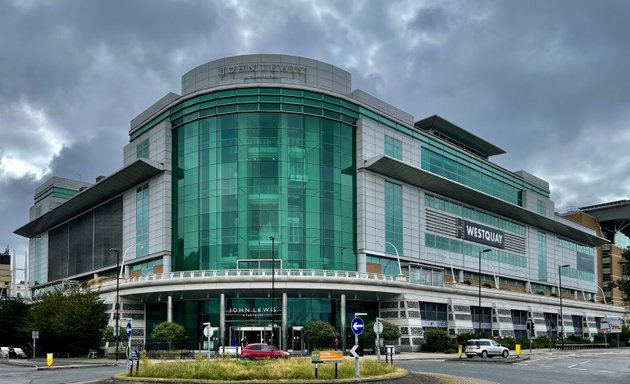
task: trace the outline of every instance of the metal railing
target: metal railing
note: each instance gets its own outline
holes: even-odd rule
[[[190,278],[194,279],[198,278],[202,279],[216,277],[254,277],[259,276],[263,277],[267,276],[271,277],[272,273],[272,269],[227,269],[225,270],[202,270],[180,271],[159,274],[138,276],[132,277],[126,280],[128,282],[137,282],[157,280],[185,279]],[[328,270],[287,269],[275,269],[274,277],[280,277],[284,276],[291,277],[304,277],[308,278],[317,277],[334,278],[387,281],[396,281],[395,276],[391,276],[374,273],[368,273],[352,271]]]

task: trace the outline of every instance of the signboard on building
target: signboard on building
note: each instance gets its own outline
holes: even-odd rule
[[[466,220],[458,219],[459,229],[459,237],[470,241],[498,248],[504,248],[504,242],[505,232],[496,229],[472,222]]]

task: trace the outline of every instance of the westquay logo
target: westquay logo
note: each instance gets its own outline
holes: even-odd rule
[[[463,220],[459,220],[460,233],[460,237],[474,242],[492,246],[499,248],[504,248],[504,237],[505,233],[496,229]]]
[[[233,74],[245,72],[284,72],[300,74],[306,74],[307,67],[293,64],[271,63],[264,63],[262,64],[249,64],[229,65],[218,68],[219,73],[222,77],[227,74]]]

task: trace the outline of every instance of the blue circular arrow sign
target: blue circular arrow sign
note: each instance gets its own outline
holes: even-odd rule
[[[351,329],[354,334],[359,335],[363,333],[364,329],[364,322],[361,318],[357,317],[356,317],[352,320],[351,325]]]

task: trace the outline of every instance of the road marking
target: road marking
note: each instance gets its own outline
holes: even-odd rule
[[[615,374],[618,372],[605,370],[600,370],[597,372],[604,373],[608,373]]]
[[[578,364],[585,364],[591,362],[589,359],[588,361],[585,361]]]

